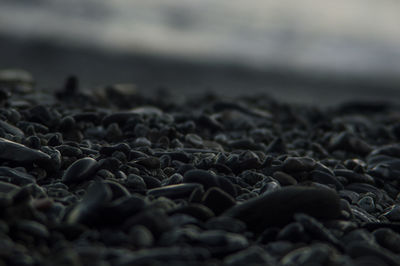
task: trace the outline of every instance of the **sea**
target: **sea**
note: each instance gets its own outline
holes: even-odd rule
[[[400,72],[400,1],[392,0],[341,0],[329,1],[307,0],[231,0],[227,1],[219,0],[88,0],[0,0],[0,33],[25,39],[42,39],[64,45],[94,47],[114,52],[151,54],[211,62],[232,62],[259,68],[269,65],[287,66],[295,68],[367,75],[398,76]]]

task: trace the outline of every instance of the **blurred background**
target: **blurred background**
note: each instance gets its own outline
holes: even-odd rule
[[[37,86],[59,90],[68,74],[77,75],[83,87],[90,88],[116,83],[134,83],[143,91],[150,93],[162,87],[178,94],[191,95],[212,91],[218,94],[228,96],[263,92],[287,102],[301,102],[317,104],[333,104],[354,99],[372,101],[396,101],[400,93],[400,2],[393,0],[340,0],[332,1],[302,0],[295,1],[283,0],[235,0],[225,1],[153,0],[149,1],[131,0],[0,0],[0,69],[21,68],[33,73]]]

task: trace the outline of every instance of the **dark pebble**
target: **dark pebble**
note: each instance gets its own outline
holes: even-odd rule
[[[283,225],[288,223],[292,220],[295,213],[302,212],[310,215],[316,218],[323,219],[334,219],[340,217],[340,201],[338,195],[333,191],[326,189],[319,189],[308,187],[286,187],[240,204],[233,207],[223,214],[232,217],[237,218],[245,222],[249,229],[260,232],[269,226],[278,225]]]
[[[236,204],[235,199],[230,195],[219,188],[215,187],[211,187],[213,188],[208,189],[204,195],[202,201],[203,204],[209,208],[217,215],[221,214],[223,212]]]
[[[168,214],[171,215],[179,213],[180,214],[184,214],[189,215],[193,217],[202,221],[206,221],[211,218],[215,216],[215,215],[212,210],[211,210],[207,207],[201,204],[194,203],[190,203],[189,205],[176,208],[169,211]]]
[[[203,170],[199,170],[195,169],[197,170],[191,170],[185,173],[184,176],[183,182],[186,183],[199,183],[203,185],[206,190],[212,187],[218,187],[233,196],[236,196],[236,191],[229,179],[223,177],[219,177],[211,174],[210,172]]]
[[[10,161],[23,164],[30,164],[37,163],[43,165],[50,162],[50,156],[38,150],[31,149],[21,144],[14,142],[8,140],[0,137],[0,160]]]
[[[204,191],[203,187],[201,184],[193,183],[185,183],[187,184],[182,184],[163,186],[164,187],[155,188],[148,190],[147,194],[155,197],[159,197],[161,196],[166,197],[172,199],[184,198],[188,198],[193,192],[195,189],[199,189]]]
[[[65,172],[62,179],[64,183],[69,184],[78,183],[86,180],[92,178],[98,169],[99,166],[96,160],[92,158],[88,157],[86,157],[78,160],[68,167],[68,168]]]

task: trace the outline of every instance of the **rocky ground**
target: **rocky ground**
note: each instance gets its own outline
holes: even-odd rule
[[[150,97],[145,96],[128,86],[111,86],[92,93],[80,93],[75,78],[70,78],[62,91],[51,93],[31,89],[28,81],[23,84],[16,80],[1,83],[0,95],[0,265],[100,265],[104,266],[153,265],[399,265],[400,257],[400,178],[400,109],[397,105],[354,102],[326,109],[281,103],[264,95],[238,98],[234,101],[227,101],[212,94],[190,99],[180,97],[179,101],[165,90]]]

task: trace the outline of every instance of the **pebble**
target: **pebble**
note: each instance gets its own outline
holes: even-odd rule
[[[21,144],[2,138],[0,138],[0,160],[10,161],[23,164],[23,165],[37,163],[42,165],[50,162],[50,156],[38,150],[31,149]]]
[[[85,196],[80,203],[75,206],[68,215],[66,219],[68,223],[78,223],[90,225],[99,222],[100,216],[99,210],[101,209],[104,203],[111,199],[112,193],[109,187],[104,183],[100,182],[96,182],[90,187]]]
[[[186,198],[190,196],[193,192],[195,189],[199,189],[203,191],[204,191],[203,187],[201,184],[193,183],[184,183],[186,184],[182,184],[170,185],[157,188],[149,189],[146,194],[156,197],[162,197],[160,196],[166,197],[171,199]]]
[[[92,158],[88,157],[77,160],[67,168],[62,178],[64,183],[69,184],[78,183],[86,180],[93,177],[93,176],[96,172],[97,171],[99,166],[96,160]]]
[[[235,266],[244,265],[273,265],[276,263],[272,257],[272,256],[265,252],[261,247],[257,246],[253,246],[249,248],[236,253],[232,255],[227,256],[224,258],[223,265]]]
[[[263,231],[267,226],[278,225],[282,225],[286,224],[292,220],[295,213],[302,212],[318,218],[331,219],[339,218],[340,212],[340,207],[339,198],[336,193],[326,189],[317,189],[305,187],[286,187],[257,198],[247,201],[228,210],[223,214],[232,217],[237,218],[245,222],[249,229],[256,231]]]
[[[134,86],[117,84],[95,91],[81,91],[76,77],[70,76],[61,92],[49,93],[33,87],[23,93],[15,82],[1,83],[0,96],[0,265],[264,265],[398,265],[400,176],[399,108],[391,104],[365,104],[356,102],[330,109],[283,103],[264,95],[238,98],[230,101],[215,95],[196,96],[189,100],[183,95],[171,95],[166,91],[147,96]]]
[[[193,169],[186,172],[184,174],[183,182],[186,183],[199,183],[203,185],[205,189],[208,189],[215,186],[220,188],[231,195],[234,196],[236,195],[236,191],[234,187],[230,181],[226,178],[213,175],[209,172],[204,170]]]
[[[236,204],[236,202],[234,198],[230,195],[219,188],[217,187],[212,187],[206,191],[202,199],[202,203],[209,208],[217,215],[221,214],[222,213]]]
[[[383,214],[386,217],[391,221],[399,222],[400,220],[400,205],[392,205],[389,210]]]

